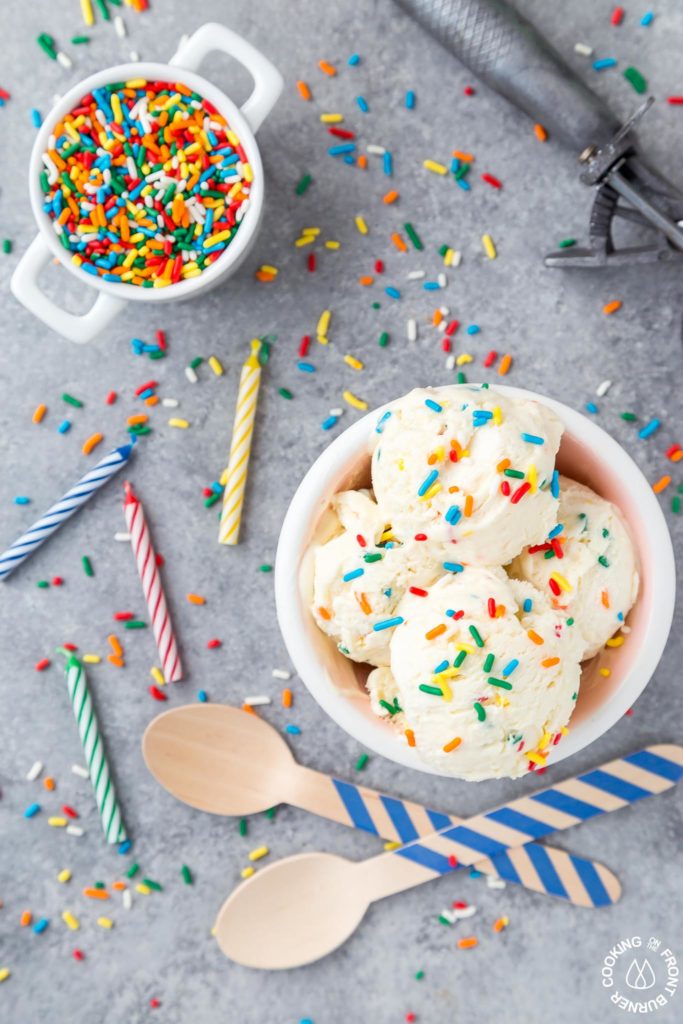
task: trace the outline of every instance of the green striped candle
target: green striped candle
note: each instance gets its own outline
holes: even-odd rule
[[[117,843],[126,839],[126,832],[122,821],[121,814],[104,749],[102,737],[99,728],[85,674],[82,664],[75,655],[69,654],[66,666],[66,673],[68,690],[97,804],[101,822],[108,843]]]

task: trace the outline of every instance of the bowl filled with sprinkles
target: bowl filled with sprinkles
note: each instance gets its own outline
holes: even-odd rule
[[[72,340],[83,341],[95,335],[129,301],[183,300],[227,277],[239,266],[252,245],[261,220],[264,192],[264,174],[255,133],[281,92],[282,80],[275,68],[255,49],[222,25],[204,25],[181,48],[169,64],[140,63],[117,66],[94,74],[65,94],[41,126],[31,157],[29,183],[32,206],[40,232],[16,270],[12,285],[15,295],[39,317]],[[37,274],[54,256],[83,284],[94,286],[100,293],[93,308],[84,317],[65,312],[37,288]],[[214,85],[193,71],[211,50],[221,50],[239,59],[255,80],[255,90],[241,109]]]

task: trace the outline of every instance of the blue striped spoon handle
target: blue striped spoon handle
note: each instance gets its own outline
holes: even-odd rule
[[[133,442],[112,450],[84,476],[28,530],[11,545],[0,557],[0,580],[4,580],[20,565],[71,516],[92,497],[94,493],[121,469],[129,460],[133,447]]]
[[[454,826],[447,826],[428,837],[421,837],[393,851],[370,859],[357,865],[365,890],[374,892],[370,899],[374,900],[422,883],[453,869],[451,859],[454,855],[460,867],[477,863],[483,858],[495,858],[500,876],[506,877],[505,859],[515,868],[514,858],[509,851],[592,818],[621,808],[672,788],[683,776],[683,747],[675,745],[655,745],[530,795],[513,800],[494,810],[471,817]]]

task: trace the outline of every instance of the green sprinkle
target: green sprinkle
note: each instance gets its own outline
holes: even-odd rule
[[[467,651],[463,650],[458,653],[453,663],[455,668],[459,668],[463,663],[467,656]]]
[[[248,829],[248,824],[246,818],[242,818],[239,822],[239,834],[243,837],[247,835]]]
[[[265,365],[269,362],[270,356],[270,344],[265,340],[261,338],[261,347],[258,354],[258,360],[261,365]]]
[[[377,310],[381,308],[381,304],[378,302],[373,302],[371,306],[371,308]]]
[[[203,362],[203,357],[197,357],[193,358],[189,364],[190,369],[195,369],[199,367]]]
[[[259,571],[263,573],[270,573],[273,569],[272,565],[268,564],[263,564],[259,566]]]
[[[423,244],[412,224],[408,222],[404,223],[404,228],[411,242],[416,250],[423,250],[424,248]]]
[[[265,816],[270,820],[274,819],[277,812],[277,806],[272,806],[274,807],[269,808],[264,812]]]
[[[103,881],[99,880],[93,883],[93,887],[100,890],[105,888],[105,884]]]
[[[381,347],[386,347],[389,342],[389,335],[387,331],[382,332],[378,340],[378,345]]]
[[[398,698],[394,698],[394,702],[395,703],[391,704],[385,700],[381,699],[379,703],[389,714],[392,718],[394,714],[401,713],[403,709],[402,709],[398,703]]]
[[[128,869],[126,873],[126,877],[130,879],[134,877],[138,873],[139,869],[139,863],[133,863]]]
[[[464,178],[469,173],[471,165],[467,162],[462,162],[458,168],[454,173],[454,180],[458,181]]]
[[[680,484],[677,490],[678,494],[682,494],[683,496],[683,484]]]
[[[86,576],[91,577],[95,575],[91,562],[88,556],[82,556],[82,564],[83,570]]]
[[[544,552],[544,559],[548,560],[555,557],[555,553],[554,549],[550,549]]]
[[[415,976],[415,980],[419,980],[418,981],[423,979],[426,973],[422,970],[420,970],[416,972]]]
[[[635,91],[639,94],[644,94],[647,90],[647,81],[645,78],[635,67],[629,66],[624,70],[623,75],[626,80],[630,82]]]
[[[181,868],[181,875],[185,884],[189,885],[193,884],[193,880],[191,872],[187,865],[183,864]]]
[[[63,393],[61,397],[63,401],[70,405],[74,407],[81,408],[83,407],[83,402],[67,393]]]
[[[480,634],[477,629],[474,625],[469,625],[469,631],[475,642],[477,646],[481,648],[484,647],[484,642]]]
[[[463,371],[459,371],[456,376],[456,380],[458,384],[463,384],[467,383],[467,379],[465,374]]]
[[[572,700],[576,701],[578,696],[578,692],[574,692],[572,695]]]
[[[379,553],[370,553],[363,555],[363,560],[367,563],[373,563],[383,559],[383,554]]]
[[[507,681],[495,678],[496,677],[489,677],[487,682],[491,685],[508,690],[512,690],[512,684]]]
[[[287,388],[282,387],[278,389],[279,395],[283,398],[287,400],[293,399],[293,393]]]
[[[446,244],[444,244],[440,246],[438,250],[438,254],[442,257],[444,257],[447,253],[451,247]]]
[[[479,721],[484,721],[486,718],[486,712],[484,708],[480,702],[475,702],[473,706],[476,712]]]
[[[147,886],[151,889],[155,891],[159,892],[163,891],[163,886],[159,883],[151,879],[143,877],[142,883]]]
[[[446,926],[450,927],[451,925],[451,921],[450,921],[445,917],[443,915],[439,915],[438,919],[440,923]]]
[[[671,509],[674,514],[680,514],[681,506],[681,498],[677,495],[672,498],[671,503]]]
[[[166,357],[166,352],[160,349],[155,351],[148,353],[150,360],[157,360],[162,359]],[[143,286],[147,285],[146,281]]]
[[[562,249],[571,247],[576,244],[576,239],[572,238],[565,238],[558,243],[558,248]]]
[[[356,771],[360,771],[364,769],[369,759],[368,754],[364,753],[358,757],[354,767]]]
[[[489,653],[486,658],[483,665],[483,671],[488,673],[492,670],[493,664],[495,660],[493,653]]]
[[[79,45],[86,44],[90,42],[90,37],[83,35],[79,35],[71,38],[70,42],[74,45]]]
[[[110,21],[111,19],[110,13],[108,9],[106,4],[106,0],[95,0],[95,4],[99,9],[102,15],[104,21]]]
[[[12,241],[9,239],[4,239],[2,245],[2,249],[4,254],[10,254],[12,251]]]
[[[50,584],[47,580],[39,580],[36,584],[37,587],[42,589],[49,588]]]
[[[309,174],[304,174],[300,179],[295,187],[295,191],[297,195],[303,195],[306,191],[312,182],[312,176]]]
[[[124,628],[130,630],[134,630],[143,629],[147,628],[147,623],[143,621],[139,620],[129,620],[124,622]]]
[[[441,688],[433,686],[426,684],[419,684],[419,690],[423,692],[438,696],[443,696],[443,692]]]
[[[215,493],[209,497],[204,500],[204,507],[209,508],[214,504],[221,499],[222,495]]]
[[[606,568],[610,566],[609,560],[605,557],[607,556],[601,555],[603,556],[599,556],[598,561],[600,564]]]
[[[508,468],[504,470],[504,475],[512,478],[519,479],[524,479],[525,474],[521,471],[516,470]]]
[[[569,617],[566,621],[566,623],[568,626],[572,626],[573,625],[575,620],[574,619],[573,617]]]
[[[636,414],[629,412],[621,412],[620,415],[621,419],[627,422],[636,422],[637,418]]]
[[[37,38],[37,43],[48,57],[53,60],[57,60],[57,53],[55,47],[53,38],[42,32]]]

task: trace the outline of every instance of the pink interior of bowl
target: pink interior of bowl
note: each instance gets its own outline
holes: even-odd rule
[[[632,631],[623,647],[605,649],[583,665],[580,693],[571,723],[573,729],[592,716],[607,704],[621,685],[637,651],[646,639],[648,622],[652,614],[652,570],[654,555],[650,549],[649,532],[643,513],[634,501],[628,480],[616,474],[595,451],[565,431],[557,458],[557,466],[561,473],[586,485],[611,502],[620,510],[628,526],[638,553],[640,577],[639,598],[625,621]],[[365,686],[371,666],[355,663],[342,655],[332,640],[320,631],[306,607],[304,616],[309,642],[336,689],[367,718],[380,727],[392,732],[391,725],[373,714]],[[370,486],[370,458],[363,443],[361,449],[351,458],[332,483],[312,516],[308,536],[312,538],[335,492]],[[301,600],[306,605],[306,594],[310,592],[310,568],[302,568]],[[606,678],[599,673],[600,668],[609,668],[611,674]]]

